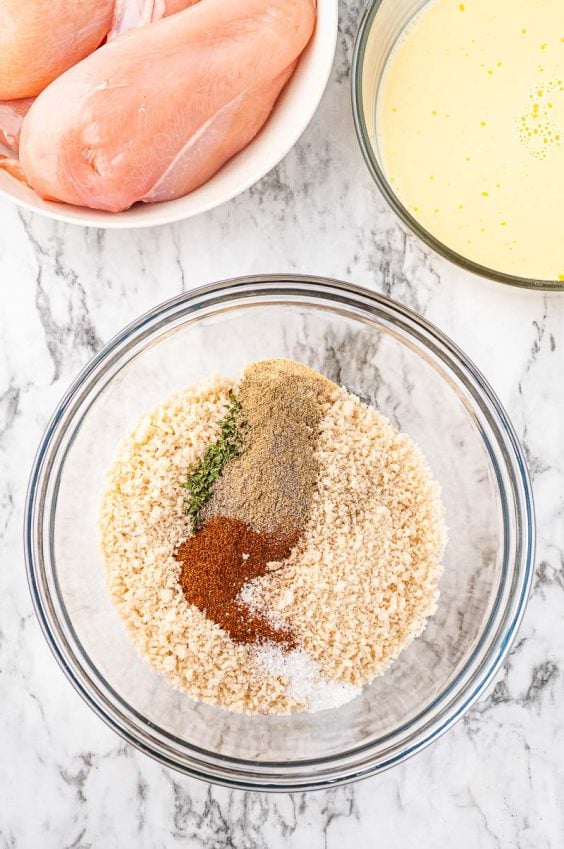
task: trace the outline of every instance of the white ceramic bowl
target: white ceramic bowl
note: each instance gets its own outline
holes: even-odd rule
[[[259,135],[240,153],[230,161],[208,182],[185,197],[170,201],[152,204],[141,203],[124,212],[112,213],[58,203],[42,201],[34,192],[0,170],[0,196],[11,200],[20,206],[58,220],[100,228],[136,228],[159,225],[185,219],[217,207],[249,188],[278,164],[295,144],[311,120],[323,95],[332,67],[336,44],[338,20],[338,0],[317,0],[318,13],[316,30],[292,78],[280,97],[268,122]]]

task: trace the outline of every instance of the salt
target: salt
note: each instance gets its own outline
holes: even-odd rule
[[[268,675],[285,678],[288,682],[286,691],[288,698],[306,702],[308,711],[313,713],[338,707],[352,700],[361,692],[361,688],[339,681],[323,678],[318,664],[302,649],[296,649],[289,652],[274,644],[270,643],[254,650],[255,659],[261,671]]]

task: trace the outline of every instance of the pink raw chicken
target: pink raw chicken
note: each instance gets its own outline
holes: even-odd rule
[[[0,101],[16,99],[37,95],[48,83],[96,49],[111,31],[112,38],[130,29],[186,9],[198,0],[0,0]]]
[[[0,102],[0,142],[16,152],[18,151],[20,133],[23,121],[33,102],[34,98],[24,98],[15,100]]]
[[[116,37],[130,29],[138,27],[183,10],[199,0],[115,0],[114,16],[112,30],[108,35],[108,39]],[[35,98],[25,97],[0,102],[0,142],[17,153],[19,148],[19,140],[23,121]],[[20,164],[15,161],[7,159],[0,154],[0,168],[26,183]],[[44,74],[45,83],[51,82],[49,76]],[[23,38],[23,45],[27,50],[27,38]],[[66,10],[63,5],[60,11],[63,15]],[[69,49],[73,49],[72,40],[69,44]],[[48,63],[50,57],[43,55]]]
[[[112,29],[107,38],[114,38],[130,29],[138,27],[183,10],[199,0],[115,0],[115,5]],[[34,99],[33,97],[0,101],[0,141],[17,153],[22,123]],[[77,55],[74,49],[74,38],[67,43],[73,59],[80,60],[83,56]],[[22,49],[28,50],[29,32],[22,40]],[[46,84],[51,81],[49,74],[43,68],[42,77]],[[105,33],[99,31],[95,46],[97,46]],[[51,60],[46,49],[42,57],[47,63]],[[59,4],[60,14],[66,14],[65,4]],[[54,9],[54,3],[49,8]]]
[[[47,84],[94,50],[103,41],[111,25],[114,8],[114,0],[7,0],[1,0],[0,9],[0,100],[9,100],[37,95]]]
[[[173,16],[127,34],[107,44],[56,80],[38,97],[25,119],[20,141],[21,167],[28,182],[43,198],[118,212],[138,201],[158,201],[181,197],[208,180],[222,165],[251,141],[268,117],[279,94],[316,26],[314,0],[202,0],[197,4]]]
[[[112,28],[108,36],[108,41],[131,29],[152,23],[162,18],[180,12],[199,0],[115,0],[115,8]]]

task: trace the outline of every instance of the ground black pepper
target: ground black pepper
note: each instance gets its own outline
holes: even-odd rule
[[[304,527],[317,480],[318,471],[315,450],[321,416],[321,402],[335,386],[320,374],[298,363],[282,359],[272,359],[254,363],[247,367],[236,395],[246,425],[245,438],[241,451],[224,466],[222,474],[215,483],[213,495],[201,512],[204,519],[219,515],[238,519],[260,533],[287,532]]]

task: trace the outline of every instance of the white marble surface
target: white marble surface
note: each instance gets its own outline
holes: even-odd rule
[[[98,847],[162,847],[338,849],[342,846],[433,849],[437,847],[545,849],[564,845],[564,726],[561,706],[564,696],[564,295],[522,292],[470,277],[430,254],[401,230],[371,183],[357,147],[350,114],[349,63],[361,2],[350,0],[342,12],[340,43],[331,85],[311,127],[283,164],[252,190],[217,211],[179,225],[146,232],[97,232],[58,224],[22,213],[5,201],[0,204],[0,664],[0,847],[56,849]],[[53,407],[76,372],[115,331],[156,302],[202,283],[242,273],[292,271],[340,277],[381,291],[418,310],[456,340],[486,374],[510,412],[529,459],[537,502],[539,545],[533,593],[516,645],[490,692],[447,736],[403,766],[360,784],[320,793],[273,796],[216,789],[166,770],[123,743],[94,716],[63,677],[47,649],[33,613],[25,579],[21,540],[22,511],[27,477],[35,448]]]

